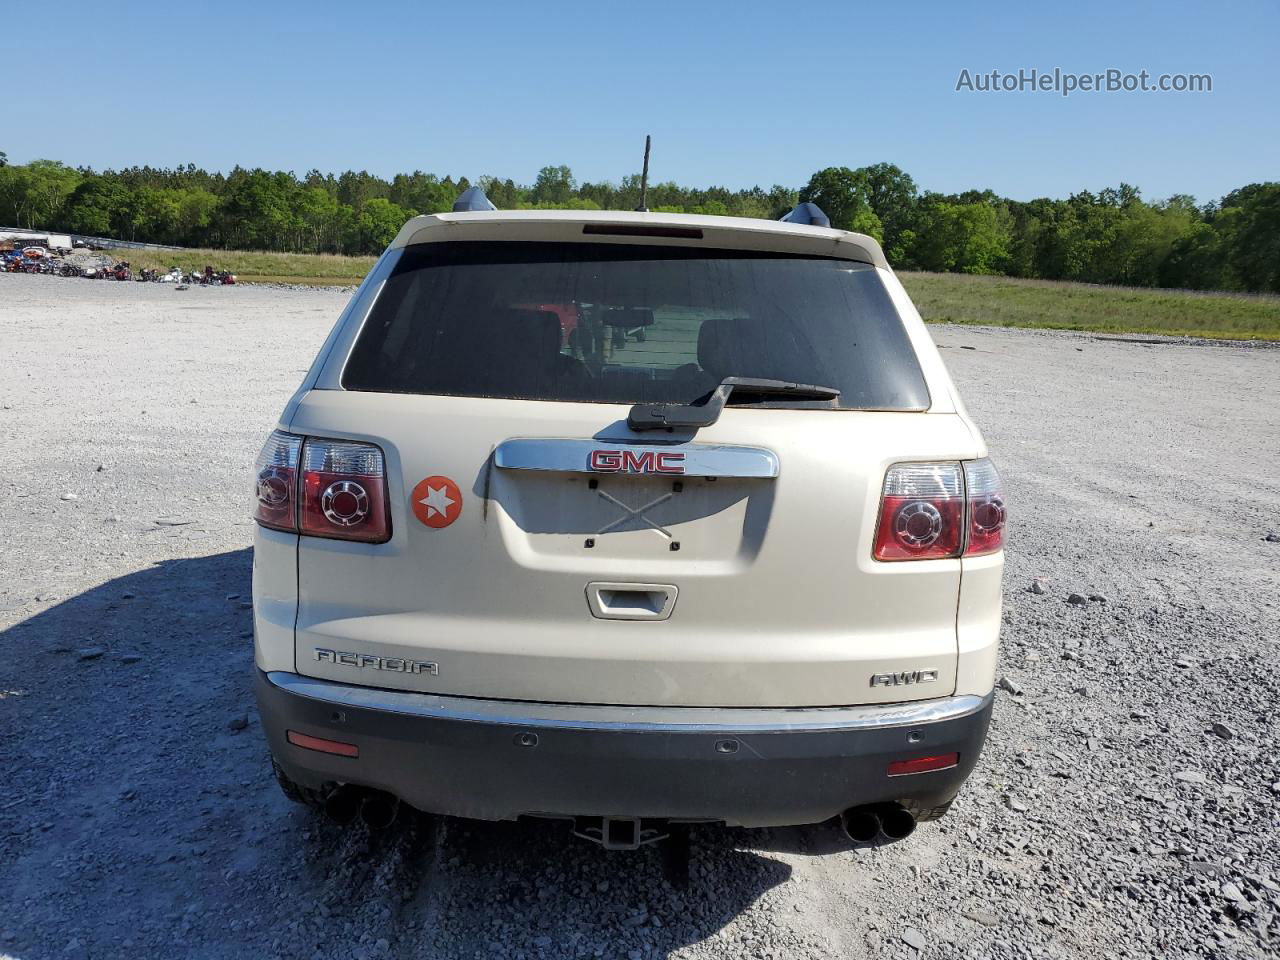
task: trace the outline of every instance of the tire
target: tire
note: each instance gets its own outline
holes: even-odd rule
[[[315,810],[321,810],[323,805],[318,794],[314,791],[302,786],[289,778],[272,755],[270,759],[273,774],[275,779],[286,798],[293,802]]]

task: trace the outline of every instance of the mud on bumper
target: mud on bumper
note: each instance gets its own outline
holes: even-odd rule
[[[524,703],[441,696],[349,686],[290,673],[257,671],[256,694],[270,749],[290,778],[314,790],[344,782],[385,790],[422,811],[486,820],[513,819],[521,815],[645,817],[759,827],[823,822],[850,806],[896,800],[917,809],[940,807],[952,799],[978,760],[990,719],[992,697],[962,696],[903,704],[821,709],[655,708]],[[891,761],[958,752],[959,764],[949,769],[898,777],[887,776]],[[336,756],[296,746],[286,739],[289,731],[358,746],[359,757]]]

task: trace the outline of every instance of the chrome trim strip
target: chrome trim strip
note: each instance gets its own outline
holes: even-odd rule
[[[494,451],[494,463],[498,468],[579,473],[610,473],[592,468],[589,462],[593,452],[623,450],[641,457],[648,453],[681,456],[683,471],[669,473],[660,471],[614,471],[621,475],[776,478],[779,472],[779,458],[771,451],[763,448],[687,442],[666,444],[645,443],[632,440],[533,438],[517,438],[504,441]]]
[[[324,703],[446,721],[473,722],[527,728],[551,728],[625,732],[709,733],[833,731],[873,730],[957,720],[978,713],[991,703],[994,693],[983,696],[967,695],[905,703],[823,708],[771,708],[639,707],[608,705],[555,704],[490,700],[352,686],[285,672],[268,672],[265,677],[277,689]]]

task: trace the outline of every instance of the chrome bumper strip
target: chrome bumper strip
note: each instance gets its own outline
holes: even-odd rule
[[[494,451],[494,464],[501,469],[530,470],[581,473],[635,473],[692,477],[727,477],[776,478],[779,472],[779,459],[773,452],[763,448],[690,442],[664,444],[602,439],[517,438],[504,441]]]
[[[439,720],[484,723],[526,728],[555,728],[627,732],[706,733],[832,731],[869,730],[928,724],[960,719],[977,713],[989,706],[994,694],[958,696],[904,703],[814,708],[635,707],[631,706],[563,704],[492,700],[352,686],[285,672],[269,672],[267,680],[279,690],[325,703]]]

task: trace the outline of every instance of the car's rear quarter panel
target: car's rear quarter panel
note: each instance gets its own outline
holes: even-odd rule
[[[259,669],[265,671],[280,670],[293,671],[295,667],[295,629],[298,607],[297,555],[299,538],[297,534],[268,529],[258,526],[255,533],[252,579],[254,606],[255,660]]]

